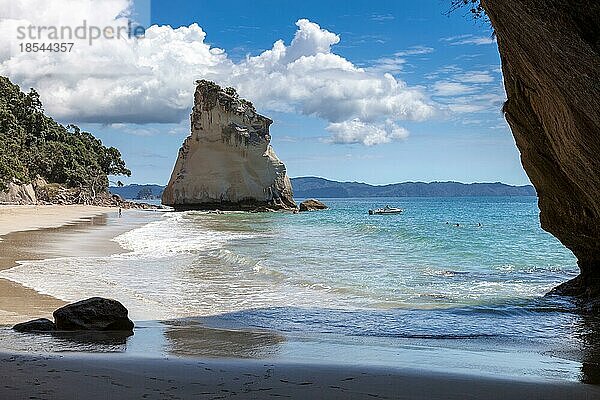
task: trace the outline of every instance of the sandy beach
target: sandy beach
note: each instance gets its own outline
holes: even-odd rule
[[[0,271],[16,266],[20,260],[38,260],[59,257],[114,254],[124,250],[110,239],[140,224],[115,223],[118,219],[117,209],[103,207],[71,205],[73,206],[0,206]],[[65,304],[62,300],[46,295],[5,279],[0,279],[0,325],[14,324],[29,319],[50,316],[53,310]],[[108,223],[110,217],[112,222]]]
[[[8,205],[4,206],[0,206],[0,237],[13,232],[36,230],[47,228],[55,228],[72,223],[81,221],[110,212],[116,211],[115,209],[102,207],[77,205],[61,206],[57,205],[41,206],[17,206]]]

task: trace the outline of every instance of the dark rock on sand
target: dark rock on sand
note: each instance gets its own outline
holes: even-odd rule
[[[523,166],[538,193],[542,228],[555,236],[576,255],[580,272],[580,276],[558,287],[554,293],[591,300],[600,298],[600,25],[600,2],[593,0],[570,1],[566,0],[480,0],[493,25],[501,58],[505,87],[508,99],[503,109],[520,151]]]
[[[53,313],[56,323],[57,330],[65,331],[88,330],[97,331],[132,331],[134,327],[133,323],[128,317],[128,310],[119,302],[115,300],[96,297],[88,299],[64,306]]]
[[[34,320],[17,324],[12,329],[18,332],[51,332],[56,330],[56,326],[55,323],[48,319],[44,318],[40,318]]]
[[[309,199],[300,203],[299,210],[300,211],[308,211],[321,210],[328,209],[328,207],[323,203],[315,199]]]

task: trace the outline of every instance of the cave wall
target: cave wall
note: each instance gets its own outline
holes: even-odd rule
[[[582,274],[572,283],[563,287],[565,293],[590,297],[600,296],[600,1],[534,0],[482,0],[481,3],[490,19],[496,35],[502,64],[507,100],[503,110],[519,148],[524,169],[538,192],[541,224],[544,229],[554,235],[575,254]]]

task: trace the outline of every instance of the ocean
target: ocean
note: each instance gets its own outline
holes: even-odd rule
[[[112,239],[130,252],[104,257],[76,257],[26,262],[0,275],[69,302],[96,294],[119,299],[130,309],[132,318],[139,322],[135,337],[117,346],[118,351],[185,356],[285,357],[289,359],[367,363],[471,371],[595,382],[599,378],[598,320],[579,313],[574,305],[563,299],[543,296],[553,287],[577,275],[576,259],[571,252],[540,227],[536,197],[473,197],[467,198],[416,198],[326,199],[329,210],[303,213],[243,213],[169,212],[152,222]],[[368,215],[368,209],[387,205],[406,209],[398,215]],[[61,350],[70,348],[54,343]]]

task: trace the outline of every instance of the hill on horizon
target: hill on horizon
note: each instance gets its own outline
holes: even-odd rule
[[[300,198],[316,197],[327,198],[372,197],[457,197],[480,196],[537,196],[536,192],[532,185],[514,186],[498,182],[492,183],[472,183],[468,184],[457,182],[408,182],[380,185],[373,185],[357,182],[340,182],[317,177],[300,177],[291,179],[294,192],[294,196]]]
[[[468,184],[457,182],[408,182],[380,185],[374,185],[358,182],[341,182],[318,177],[299,177],[291,179],[295,198],[305,198],[314,197],[318,198],[385,197],[458,197],[481,196],[536,196],[536,190],[530,185],[514,186],[498,182],[492,183],[472,183]],[[132,184],[121,187],[110,187],[110,192],[121,196],[127,199],[133,199],[140,198],[139,193],[151,193],[153,197],[159,198],[165,186],[157,185],[147,185]]]
[[[151,199],[160,199],[165,186],[153,184],[131,184],[120,187],[112,186],[108,190],[113,194],[117,194],[125,199],[140,199],[144,200]]]

